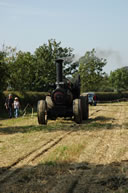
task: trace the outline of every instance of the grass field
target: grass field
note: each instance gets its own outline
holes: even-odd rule
[[[54,121],[49,120],[47,125],[38,125],[36,114],[33,116],[29,115],[15,119],[4,119],[0,120],[0,193],[87,193],[114,193],[112,192],[121,193],[119,192],[128,193],[128,102],[122,102],[120,103],[99,104],[96,106],[89,106],[89,120],[84,122],[80,125],[75,123],[71,120],[58,119]]]

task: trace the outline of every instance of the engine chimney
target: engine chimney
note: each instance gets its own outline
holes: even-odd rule
[[[58,85],[61,81],[62,83],[62,67],[63,59],[57,59],[56,62],[56,81]]]

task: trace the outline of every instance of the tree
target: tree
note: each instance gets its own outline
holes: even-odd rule
[[[32,90],[33,86],[32,86],[34,79],[34,75],[33,58],[33,54],[32,56],[30,52],[24,52],[21,51],[17,52],[14,58],[15,59],[10,60],[8,64],[9,68],[9,72],[10,76],[8,83],[10,87],[14,90],[22,91],[31,90]]]
[[[99,88],[98,89],[99,92],[113,92],[113,88],[110,83],[109,78],[109,76],[105,73],[103,77]]]
[[[36,50],[34,54],[35,64],[36,68],[35,69],[35,79],[33,83],[33,86],[34,84],[36,90],[39,91],[45,90],[47,91],[49,87],[49,84],[57,82],[56,81],[56,71],[55,60],[58,58],[64,58],[64,66],[63,72],[64,76],[67,76],[72,74],[75,72],[78,65],[77,61],[75,64],[73,61],[74,55],[72,54],[73,50],[72,48],[63,48],[59,45],[61,45],[61,42],[57,43],[55,40],[51,39],[52,40],[48,40],[48,44],[44,44],[38,48]]]
[[[61,42],[57,43],[56,41],[51,39],[52,40],[48,40],[48,44],[44,44],[35,50],[34,55],[29,52],[24,52],[20,51],[16,52],[16,48],[6,47],[6,61],[8,68],[8,88],[15,90],[22,91],[48,91],[49,89],[49,85],[56,82],[56,69],[55,60],[58,58],[64,58],[64,68],[63,72],[64,76],[66,76],[75,72],[77,68],[78,64],[77,62],[73,62],[74,59],[73,50],[72,48],[63,48],[60,46]]]
[[[82,92],[89,91],[98,91],[99,88],[101,84],[101,82],[103,78],[104,73],[103,72],[103,68],[106,64],[106,60],[102,58],[98,58],[96,55],[96,53],[95,49],[92,49],[92,51],[87,51],[84,56],[80,58],[79,62],[80,64],[79,69],[79,73],[81,77],[81,90]]]
[[[128,90],[128,69],[127,67],[123,67],[123,68],[118,69],[110,73],[110,75],[109,79],[111,84],[114,89],[114,90],[119,91],[124,90]]]
[[[1,92],[6,88],[7,84],[8,70],[7,65],[5,60],[6,54],[5,52],[1,51],[0,52],[0,92]]]

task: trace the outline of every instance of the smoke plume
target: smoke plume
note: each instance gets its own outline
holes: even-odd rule
[[[108,74],[110,71],[117,70],[115,69],[121,68],[127,64],[124,65],[124,62],[120,54],[120,52],[115,50],[109,49],[108,50],[100,49],[97,48],[96,51],[96,55],[100,58],[106,59],[107,60],[107,64],[104,69],[105,69],[105,72],[106,70]]]

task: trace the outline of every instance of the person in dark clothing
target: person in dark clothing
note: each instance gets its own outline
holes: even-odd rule
[[[5,106],[8,111],[9,115],[9,118],[12,118],[13,110],[13,101],[12,94],[9,94],[9,95],[5,102]]]
[[[97,103],[96,100],[96,95],[94,95],[93,98],[94,105],[95,107]]]

